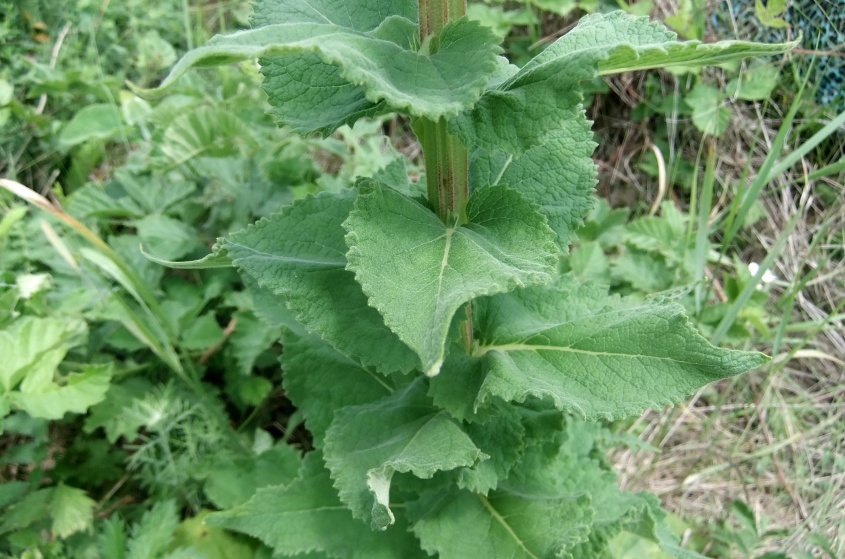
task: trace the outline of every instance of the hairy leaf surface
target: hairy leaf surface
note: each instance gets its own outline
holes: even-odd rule
[[[362,366],[336,350],[315,336],[299,336],[289,333],[284,338],[285,351],[282,358],[284,388],[287,395],[305,416],[307,427],[314,437],[314,444],[318,447],[322,446],[327,430],[331,424],[336,411],[346,407],[367,404],[385,398],[394,392],[395,388],[390,380]]]
[[[373,532],[353,518],[348,508],[340,502],[319,453],[312,453],[305,457],[299,479],[284,487],[270,487],[261,489],[245,504],[232,510],[208,515],[206,523],[251,535],[273,548],[277,555],[289,556],[314,552],[324,552],[331,556],[355,559],[413,559],[425,557],[414,538],[405,530],[404,522],[397,518],[397,526],[385,532]]]
[[[593,512],[588,495],[565,497],[542,495],[517,495],[502,491],[492,492],[489,497],[468,492],[454,490],[424,500],[418,507],[417,514],[422,513],[422,518],[414,524],[413,530],[420,539],[423,549],[444,559],[488,559],[492,557],[506,557],[510,559],[549,559],[557,557],[586,539],[590,529]]]
[[[395,521],[389,503],[391,478],[395,472],[409,472],[420,478],[431,478],[435,472],[473,466],[479,459],[487,457],[474,445],[469,435],[445,413],[433,406],[425,393],[427,388],[419,379],[403,390],[372,404],[345,408],[337,412],[334,421],[326,434],[325,459],[339,490],[341,499],[351,507],[354,516],[370,521],[375,529],[384,529]]]
[[[295,124],[302,132],[311,129],[326,132],[358,117],[378,112],[383,101],[389,108],[432,119],[453,116],[471,107],[478,99],[497,65],[498,39],[487,28],[464,18],[448,23],[440,35],[438,50],[431,55],[416,51],[419,46],[417,22],[395,14],[389,15],[372,30],[361,31],[372,24],[373,10],[351,10],[341,5],[324,6],[328,11],[324,13],[317,9],[302,10],[305,2],[282,2],[310,21],[268,23],[254,29],[215,37],[205,46],[190,51],[176,64],[157,90],[145,91],[149,96],[169,87],[191,67],[214,65],[269,56],[266,88],[271,101],[278,108],[280,119],[304,110],[306,117]],[[261,22],[267,21],[266,12],[262,11]]]
[[[278,215],[263,219],[245,230],[231,235],[224,245],[234,264],[256,279],[260,285],[283,297],[296,317],[310,332],[320,335],[342,352],[382,372],[410,371],[416,363],[415,355],[385,325],[379,313],[368,305],[366,297],[351,272],[346,270],[344,231],[341,225],[351,209],[355,194],[353,190],[335,194],[326,194],[299,201],[286,208]]]
[[[471,189],[475,190],[489,184],[505,184],[519,192],[547,218],[549,226],[556,232],[559,246],[563,251],[575,237],[574,231],[579,227],[593,203],[592,194],[596,181],[596,167],[590,156],[596,144],[592,140],[592,132],[582,110],[578,109],[571,118],[562,122],[559,129],[549,132],[542,141],[520,154],[515,155],[501,150],[489,152],[479,148],[474,152],[470,168]]]
[[[496,396],[507,401],[523,401],[528,397],[549,398],[557,408],[590,419],[615,419],[639,413],[647,407],[658,407],[679,401],[703,385],[756,367],[767,361],[763,354],[721,349],[711,346],[695,329],[679,305],[657,300],[635,301],[606,296],[600,287],[580,285],[570,277],[564,277],[558,285],[532,288],[490,298],[478,304],[479,345],[475,353],[485,357],[488,372],[482,384],[477,404]]]
[[[473,110],[453,122],[453,132],[462,137],[467,144],[478,145],[489,151],[500,149],[517,154],[540,142],[547,133],[559,127],[566,120],[572,119],[578,105],[582,100],[581,83],[600,75],[676,65],[697,66],[722,63],[746,57],[779,54],[793,47],[793,43],[770,45],[737,41],[704,44],[694,41],[679,42],[675,34],[660,24],[643,17],[632,16],[620,11],[609,14],[594,14],[583,17],[576,27],[541,53],[508,79],[487,90]]]
[[[362,185],[363,190],[344,226],[349,232],[347,236],[349,269],[354,271],[370,302],[383,316],[386,324],[419,355],[423,371],[432,376],[438,373],[444,359],[447,336],[453,316],[462,305],[478,296],[506,291],[515,287],[550,282],[554,274],[557,255],[553,234],[542,217],[517,192],[501,186],[480,189],[470,200],[467,209],[469,224],[460,227],[446,225],[429,209],[418,202],[380,184],[370,182]]]

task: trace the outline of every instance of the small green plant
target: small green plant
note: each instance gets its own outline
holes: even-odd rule
[[[298,477],[287,484],[260,488],[248,502],[207,517],[205,522],[258,537],[280,555],[299,556],[316,552],[333,557],[420,557],[437,552],[441,558],[601,557],[610,539],[624,529],[658,542],[667,553],[683,556],[652,496],[619,491],[603,454],[608,435],[595,421],[621,418],[680,400],[703,384],[764,364],[762,354],[718,349],[701,337],[671,296],[629,301],[558,270],[559,261],[591,205],[595,174],[592,134],[582,108],[581,84],[600,75],[674,65],[697,66],[786,51],[791,45],[680,42],[661,25],[621,13],[591,16],[520,69],[501,58],[497,35],[466,18],[464,0],[321,1],[261,0],[255,4],[254,29],[219,37],[185,55],[160,86],[168,89],[190,68],[260,58],[265,90],[278,120],[300,133],[328,133],[362,118],[396,112],[406,115],[423,148],[426,176],[423,196],[399,163],[355,183],[353,188],[306,198],[222,240],[207,260],[182,264],[194,268],[231,259],[278,324],[285,325],[283,365],[285,391],[305,417],[315,450],[305,456]]]

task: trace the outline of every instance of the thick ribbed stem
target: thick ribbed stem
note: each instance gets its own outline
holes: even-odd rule
[[[421,119],[415,123],[415,129],[422,145],[426,169],[428,200],[441,219],[449,226],[461,225],[467,221],[466,208],[468,197],[468,151],[458,138],[448,133],[448,123],[444,118],[436,121]],[[439,36],[448,22],[464,16],[466,12],[466,0],[419,0],[419,27],[421,44],[428,42],[428,53],[435,54],[439,47]],[[471,307],[467,305],[467,319],[462,326],[462,337],[468,352],[471,350],[473,338],[472,316]]]

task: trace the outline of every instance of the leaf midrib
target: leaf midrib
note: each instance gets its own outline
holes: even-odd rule
[[[522,540],[513,529],[491,504],[487,498],[482,495],[477,495],[482,504],[496,521],[498,522],[513,539],[522,550],[532,559],[541,559],[531,552],[525,545]]]
[[[701,366],[704,364],[670,357],[642,354],[633,354],[618,352],[605,352],[586,350],[575,348],[568,346],[560,346],[533,344],[504,344],[484,346],[480,346],[472,355],[476,357],[480,357],[492,351],[498,351],[506,353],[517,351],[553,351],[575,353],[596,356],[639,358],[653,359],[696,366]]]

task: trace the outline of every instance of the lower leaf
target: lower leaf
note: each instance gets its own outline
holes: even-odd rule
[[[484,358],[487,372],[476,400],[476,407],[495,397],[508,401],[523,402],[529,397],[549,398],[558,409],[589,419],[605,418],[612,420],[639,413],[644,409],[677,402],[705,384],[744,372],[765,363],[767,359],[763,354],[715,348],[697,332],[680,305],[657,299],[639,301],[607,296],[602,288],[579,283],[567,275],[555,286],[530,288],[478,302],[479,342],[474,354]]]
[[[425,557],[412,535],[401,527],[403,520],[397,517],[397,527],[384,533],[369,531],[353,518],[348,508],[340,502],[319,453],[311,453],[304,459],[300,477],[289,485],[259,489],[247,503],[229,511],[211,514],[206,519],[206,523],[247,534],[257,538],[272,548],[276,555],[289,556],[314,553],[324,553],[330,556],[357,559],[412,559]]]
[[[486,457],[473,443],[472,439],[445,413],[435,408],[425,394],[426,388],[421,378],[407,387],[379,401],[368,405],[344,408],[336,413],[334,421],[326,434],[325,450],[326,462],[335,480],[342,500],[349,505],[356,517],[369,520],[375,529],[384,529],[395,521],[389,505],[390,484],[394,472],[409,472],[420,478],[431,478],[435,472],[473,466],[478,460]]]

